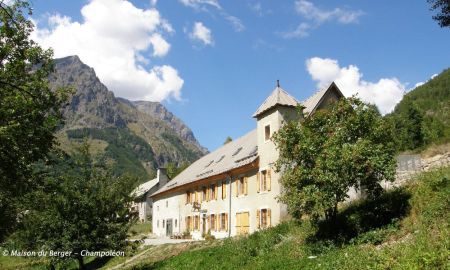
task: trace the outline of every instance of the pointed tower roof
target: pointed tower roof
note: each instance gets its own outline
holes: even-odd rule
[[[293,97],[280,87],[279,82],[278,80],[277,82],[277,86],[268,98],[264,101],[253,115],[254,119],[260,115],[270,109],[278,105],[291,107],[295,107],[297,106],[299,102]]]

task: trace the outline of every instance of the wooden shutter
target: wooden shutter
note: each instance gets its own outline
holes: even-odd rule
[[[239,193],[239,180],[240,182],[239,178],[235,180],[235,189],[236,197],[238,197]]]
[[[247,195],[248,195],[248,177],[244,177],[244,194]]]
[[[257,228],[259,229],[261,226],[260,213],[260,209],[257,209],[256,215],[257,223]]]
[[[256,180],[257,188],[257,193],[261,192],[260,191],[260,180],[261,176],[260,178],[260,172],[257,172],[257,182]]]
[[[267,209],[267,225],[270,226],[271,226],[271,209]]]
[[[186,194],[186,203],[184,204],[188,204],[189,202],[189,191],[187,191]]]
[[[226,180],[222,181],[222,199],[226,199],[226,192],[227,194],[226,187]]]
[[[192,231],[194,227],[194,216],[191,216],[190,219],[190,230]]]
[[[186,230],[189,230],[188,226],[189,220],[188,222],[188,217],[185,217],[185,222]]]
[[[225,231],[228,231],[228,213],[226,213],[225,216]]]
[[[215,227],[216,231],[219,231],[220,229],[220,225],[219,227],[220,221],[219,223],[220,218],[220,214],[216,214],[218,215],[215,215],[215,221],[216,225]]]
[[[266,175],[267,181],[266,179],[267,183],[267,190],[270,191],[271,189],[271,169],[268,169],[267,172],[267,177]]]
[[[215,195],[214,193],[215,197],[214,199],[217,200],[218,196],[218,184],[217,184],[214,186],[215,190]]]

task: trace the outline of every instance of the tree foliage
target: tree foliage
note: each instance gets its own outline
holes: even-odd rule
[[[52,51],[43,49],[29,38],[33,28],[32,22],[25,17],[32,14],[27,1],[16,1],[8,6],[1,0],[0,5],[0,242],[10,232],[16,222],[16,215],[19,210],[18,198],[31,189],[33,182],[30,178],[31,164],[47,155],[54,142],[54,132],[60,121],[60,107],[64,98],[63,92],[52,91],[49,87],[47,79],[52,69]]]
[[[334,103],[330,109],[318,111],[301,122],[289,122],[273,136],[280,154],[279,158],[275,165],[277,170],[283,171],[281,182],[283,188],[279,199],[288,206],[289,213],[298,219],[307,214],[314,222],[323,217],[327,219],[332,219],[336,216],[338,203],[343,202],[348,196],[347,192],[353,187],[358,190],[364,189],[367,194],[375,197],[381,190],[379,183],[383,180],[393,180],[395,169],[394,148],[392,135],[390,126],[380,115],[375,106],[367,105],[355,98],[348,98]]]
[[[428,1],[431,5],[431,10],[437,10],[438,12],[437,14],[433,16],[433,19],[437,21],[441,27],[450,27],[450,1],[448,0],[428,0]]]
[[[174,178],[185,169],[188,167],[189,167],[189,163],[182,163],[181,165],[177,166],[177,164],[173,162],[169,162],[166,167],[167,167],[167,177],[168,175],[169,179],[173,179]]]
[[[229,136],[228,135],[223,144],[224,145],[234,140]]]
[[[121,250],[126,244],[127,232],[132,220],[130,209],[133,198],[131,193],[138,179],[124,176],[115,177],[101,165],[94,163],[89,151],[89,146],[85,141],[73,159],[68,157],[55,159],[51,164],[40,164],[38,173],[43,177],[44,183],[37,189],[27,196],[28,209],[22,220],[21,227],[15,235],[24,248],[32,250],[72,251],[71,258],[79,260],[80,268],[84,267],[83,258],[80,254],[82,250],[96,251]]]
[[[397,150],[402,151],[420,149],[434,143],[438,144],[450,142],[450,69],[447,69],[424,84],[407,93],[403,98],[396,106],[394,111],[385,118],[392,122],[395,127],[396,141]]]

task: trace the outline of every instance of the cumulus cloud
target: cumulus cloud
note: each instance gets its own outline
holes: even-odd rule
[[[297,0],[294,4],[295,10],[297,13],[307,20],[307,22],[301,22],[295,30],[282,33],[282,36],[286,38],[303,38],[309,35],[309,31],[316,28],[320,27],[323,23],[331,21],[337,22],[341,24],[346,24],[357,23],[362,15],[364,15],[364,12],[360,10],[351,10],[339,7],[329,10],[322,9],[314,5],[313,3],[306,0]]]
[[[47,26],[43,27],[37,26],[31,37],[44,47],[50,47],[54,49],[55,57],[62,57],[70,55],[78,55],[83,62],[94,68],[101,81],[118,96],[133,99],[160,101],[172,97],[180,100],[183,81],[175,68],[168,65],[146,67],[151,61],[150,55],[161,57],[167,54],[171,45],[164,39],[162,34],[174,32],[171,26],[160,14],[155,8],[145,9],[139,9],[127,0],[90,0],[81,10],[82,18],[80,22],[74,21],[69,17],[56,14],[48,17]]]
[[[314,81],[317,81],[317,87],[320,88],[326,87],[333,81],[336,83],[343,93],[347,97],[355,94],[364,101],[377,105],[381,113],[384,114],[391,112],[395,106],[402,98],[406,91],[405,84],[401,83],[397,78],[382,78],[377,81],[379,82],[369,82],[362,79],[363,75],[360,71],[358,67],[354,65],[350,65],[346,67],[340,67],[338,61],[333,59],[316,57],[306,60],[306,66],[309,73]]]
[[[191,39],[196,40],[201,42],[205,45],[213,45],[213,40],[211,32],[211,30],[205,26],[204,26],[202,22],[195,22],[192,31],[189,35]]]

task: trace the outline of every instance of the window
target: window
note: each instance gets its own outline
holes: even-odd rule
[[[271,226],[271,210],[269,209],[261,209],[257,210],[257,216],[258,228],[263,228],[263,229],[268,227]]]
[[[236,156],[243,148],[244,147],[239,147],[232,155],[232,156]]]
[[[228,214],[227,213],[224,213],[220,214],[220,230],[223,231],[227,231],[228,229],[228,221],[227,223],[228,217],[227,219]]]
[[[270,125],[266,125],[264,130],[265,134],[264,139],[265,137],[265,141],[271,140],[270,139],[271,133],[270,129]]]
[[[223,180],[221,184],[222,184],[221,187],[222,195],[222,199],[225,199],[226,197],[226,180]]]
[[[165,228],[165,220],[163,220],[162,227]]]
[[[176,218],[174,223],[176,228],[177,226],[177,219]]]
[[[157,207],[157,211],[159,211],[159,204]]]
[[[168,201],[166,201],[166,209],[168,206]]]
[[[271,171],[270,169],[268,170],[264,170],[258,173],[257,176],[257,192],[266,191],[270,191],[271,189]]]
[[[215,214],[211,214],[210,217],[210,225],[209,227],[211,231],[216,231],[216,216]]]
[[[242,177],[236,180],[236,196],[245,195],[247,195],[248,191],[247,185],[248,181],[247,182],[247,177]]]
[[[159,228],[159,220],[157,220],[157,228]]]

